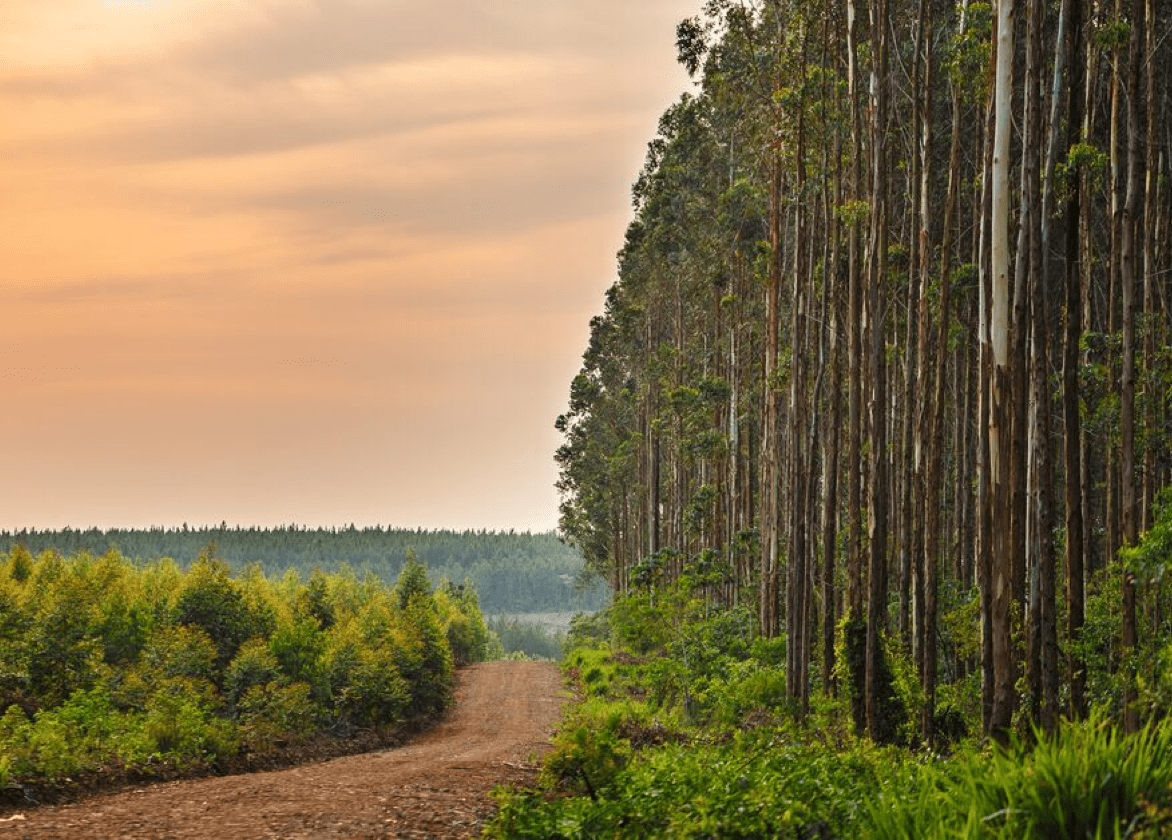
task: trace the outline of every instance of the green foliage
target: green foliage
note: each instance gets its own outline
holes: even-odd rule
[[[875,731],[869,733],[880,744],[907,743],[909,721],[915,717],[908,710],[917,707],[915,693],[918,687],[906,661],[901,661],[892,649],[891,642],[880,634],[881,653],[876,679],[878,689]],[[836,654],[837,682],[842,692],[849,700],[856,733],[868,732],[863,700],[865,691],[867,627],[864,621],[848,616],[840,622]]]
[[[730,664],[724,678],[710,678],[698,693],[697,706],[710,710],[709,719],[716,724],[728,728],[737,727],[750,720],[756,725],[775,719],[787,720],[789,708],[785,671],[779,667],[750,660]]]
[[[269,647],[279,666],[285,682],[301,682],[314,687],[320,696],[326,693],[325,678],[322,660],[327,642],[326,635],[315,621],[302,619],[280,624],[269,638]]]
[[[499,651],[499,643],[486,623],[480,608],[478,595],[470,580],[466,579],[462,585],[454,586],[450,581],[442,581],[433,596],[438,612],[442,629],[447,639],[455,665],[459,666],[475,662],[486,661]]]
[[[148,702],[142,730],[153,745],[154,753],[170,755],[183,763],[208,760],[218,755],[233,755],[238,747],[237,728],[232,722],[216,717],[205,701],[191,692],[181,683],[171,682],[153,694]]]
[[[282,686],[276,681],[250,687],[244,694],[239,703],[239,715],[243,739],[252,749],[268,749],[277,741],[302,741],[315,731],[323,712],[311,697],[311,687],[302,681]]]
[[[264,635],[263,619],[249,608],[237,583],[231,579],[228,568],[222,561],[204,555],[193,565],[177,598],[174,610],[175,623],[200,627],[216,645],[218,662],[221,667],[226,666],[244,642],[256,635]]]
[[[486,831],[492,837],[984,837],[1163,837],[1172,825],[1172,717],[1152,724],[1136,738],[1123,737],[1101,712],[1086,723],[1064,724],[1052,738],[1036,730],[1029,745],[1016,741],[1007,749],[963,743],[951,758],[873,743],[850,735],[848,703],[816,698],[805,724],[794,713],[786,694],[783,640],[754,639],[744,631],[745,616],[736,609],[705,612],[679,585],[620,599],[592,628],[609,627],[609,639],[637,640],[639,631],[661,625],[656,648],[643,641],[638,652],[606,644],[570,650],[563,665],[579,690],[579,702],[567,712],[535,791],[498,790],[499,812]],[[919,689],[907,657],[887,642],[885,709],[890,740],[908,739],[909,731],[900,727]],[[979,704],[979,674],[939,692],[938,727],[952,726],[960,738],[965,722],[957,710]],[[861,684],[866,625],[848,617],[841,624],[839,685],[848,688],[854,673]],[[1172,645],[1165,646],[1157,672],[1172,680]],[[1105,573],[1117,602],[1118,570]]]
[[[330,601],[327,579],[320,569],[315,569],[309,581],[304,588],[296,597],[294,608],[296,615],[315,621],[321,630],[328,630],[335,622],[336,618],[334,608]]]
[[[411,602],[416,599],[426,599],[431,591],[431,587],[426,568],[419,560],[415,554],[414,549],[407,549],[406,560],[394,589],[393,598],[400,610],[406,609]]]
[[[409,686],[410,700],[407,711],[410,716],[428,717],[440,714],[451,702],[453,664],[451,652],[429,599],[413,597],[397,621],[392,635],[394,663]]]
[[[995,747],[946,763],[931,762],[904,766],[905,778],[887,786],[871,807],[874,836],[882,838],[1008,837],[1067,838],[1130,836],[1153,816],[1144,803],[1156,806],[1156,813],[1172,804],[1172,726],[1167,721],[1150,725],[1135,737],[1124,736],[1110,723],[1098,716],[1086,722],[1064,725],[1052,739],[1036,731],[1037,744],[1032,749],[1017,741],[1007,749]]]
[[[410,687],[396,665],[394,652],[387,647],[372,648],[364,643],[358,633],[350,629],[344,629],[332,637],[326,656],[326,668],[333,695],[332,706],[333,714],[339,722],[353,727],[376,728],[404,721],[411,698]]]
[[[579,613],[572,618],[569,631],[563,644],[567,649],[578,648],[593,648],[598,647],[610,637],[610,628],[607,611],[593,614]]]
[[[453,643],[468,660],[485,652],[489,638],[472,585],[446,589],[435,598],[425,590],[409,597],[400,609],[394,592],[377,577],[315,573],[304,586],[295,573],[272,582],[254,565],[235,578],[209,553],[184,574],[171,560],[138,566],[113,553],[97,558],[84,554],[68,558],[49,551],[35,558],[20,549],[0,558],[0,780],[6,785],[28,779],[51,780],[122,765],[150,773],[162,767],[203,766],[235,754],[244,744],[251,753],[296,742],[329,727],[342,735],[358,727],[381,728],[441,712],[451,698]]]
[[[1164,487],[1158,495],[1154,507],[1154,523],[1150,529],[1142,534],[1139,543],[1135,546],[1124,548],[1121,555],[1123,563],[1136,575],[1137,583],[1144,586],[1159,585],[1172,565],[1172,487]]]
[[[1172,634],[1172,578],[1163,573],[1167,560],[1164,556],[1168,509],[1163,505],[1153,527],[1133,549],[1125,549],[1120,556],[1095,572],[1087,581],[1085,605],[1085,622],[1079,637],[1068,643],[1086,665],[1087,698],[1092,706],[1099,706],[1113,714],[1121,713],[1128,674],[1134,674],[1141,701],[1148,715],[1160,717],[1172,708],[1172,679],[1163,650]],[[1122,644],[1120,588],[1124,572],[1124,563],[1132,563],[1140,584],[1137,588],[1137,614],[1148,617],[1148,632],[1142,634],[1138,646],[1128,655]]]
[[[862,200],[849,200],[836,207],[834,211],[837,218],[847,226],[851,226],[856,225],[866,220],[870,212],[870,204]]]
[[[1131,28],[1127,21],[1115,19],[1100,23],[1093,28],[1091,37],[1095,44],[1107,51],[1117,51],[1125,49],[1128,45]]]
[[[574,797],[548,801],[539,795],[506,791],[499,792],[500,812],[486,832],[491,837],[543,838],[640,837],[845,837],[862,826],[865,812],[861,807],[889,768],[889,754],[871,748],[838,754],[824,749],[785,742],[764,730],[739,734],[728,743],[716,745],[670,745],[640,752],[627,762],[599,761],[603,769],[611,769],[608,785],[600,787],[596,798]],[[595,745],[607,742],[603,737],[594,736]],[[592,736],[582,736],[589,745]]]
[[[163,626],[153,633],[140,659],[123,670],[114,672],[108,682],[119,707],[140,712],[150,707],[160,693],[190,696],[209,708],[219,706],[221,698],[215,682],[221,677],[216,665],[216,648],[202,629],[180,625]]]
[[[553,749],[547,757],[543,769],[546,779],[586,793],[595,800],[608,794],[618,774],[629,762],[631,755],[630,744],[616,733],[622,714],[617,712],[608,716],[600,725],[580,725],[570,729],[563,728],[555,740]]]
[[[849,701],[854,728],[856,732],[866,732],[865,695],[866,646],[866,623],[850,613],[840,621],[836,638],[835,665],[835,680],[841,692]]]
[[[251,688],[278,681],[282,676],[280,666],[268,643],[261,639],[254,639],[245,643],[226,669],[224,690],[228,700],[233,703],[238,703]]]

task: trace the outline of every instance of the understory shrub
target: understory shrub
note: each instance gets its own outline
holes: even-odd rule
[[[564,797],[551,800],[536,792],[502,791],[499,795],[501,810],[487,833],[494,837],[532,838],[657,837],[804,837],[809,838],[845,836],[861,826],[866,815],[864,804],[891,760],[887,752],[871,749],[839,754],[821,748],[785,743],[763,729],[738,735],[732,742],[715,745],[668,745],[640,752],[613,772],[607,785],[598,787],[597,796]],[[595,749],[607,742],[596,738]]]

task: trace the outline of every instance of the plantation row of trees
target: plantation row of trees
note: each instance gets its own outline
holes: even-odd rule
[[[907,652],[921,685],[920,737],[933,740],[938,686],[977,680],[984,730],[1003,737],[1018,717],[1052,728],[1060,715],[1082,716],[1093,702],[1111,702],[1130,728],[1137,726],[1136,671],[1168,637],[1167,555],[1135,550],[1170,476],[1172,364],[1167,317],[1172,277],[1172,97],[1172,5],[1154,0],[870,0],[710,0],[676,31],[680,59],[699,85],[665,113],[633,192],[635,215],[619,255],[619,279],[608,292],[558,428],[562,531],[618,594],[657,590],[686,578],[713,608],[751,605],[760,634],[785,639],[787,696],[804,710],[812,690],[848,692],[857,726],[880,741],[893,737],[890,654]],[[1088,652],[1099,655],[1108,683],[1088,685]],[[1089,640],[1084,632],[1093,605],[1095,625],[1111,631]],[[835,680],[836,636],[847,676]]]
[[[221,560],[204,554],[185,572],[172,559],[135,564],[113,551],[99,557],[84,553],[66,557],[50,550],[36,556],[20,547],[0,556],[0,789],[11,789],[12,782],[60,779],[77,773],[210,764],[244,753],[260,753],[278,744],[296,744],[325,731],[336,736],[434,717],[451,702],[453,666],[500,654],[499,644],[485,626],[473,587],[444,582],[433,592],[423,564],[410,555],[393,588],[372,574],[360,579],[351,572],[302,576],[293,570],[274,580],[253,566],[234,578]]]
[[[100,556],[112,548],[127,557],[145,559],[171,557],[186,567],[214,543],[216,555],[236,570],[255,563],[269,577],[279,577],[289,568],[307,577],[316,569],[330,571],[347,567],[371,571],[390,583],[396,580],[411,550],[436,577],[456,581],[470,579],[480,596],[486,613],[598,610],[609,599],[605,584],[596,579],[584,580],[582,555],[550,533],[430,530],[374,527],[314,528],[293,525],[271,528],[219,526],[136,529],[79,529],[0,531],[0,550],[9,551],[19,544],[36,554],[50,548],[66,555],[84,551]]]

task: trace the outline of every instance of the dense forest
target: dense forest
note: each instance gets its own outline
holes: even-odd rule
[[[214,545],[212,553],[236,570],[254,564],[269,577],[278,578],[291,568],[307,578],[316,570],[337,571],[346,567],[373,572],[387,582],[394,582],[402,570],[409,550],[413,551],[435,581],[473,582],[485,614],[594,611],[604,606],[609,597],[605,584],[585,571],[580,553],[549,533],[401,529],[377,527],[311,528],[293,525],[273,528],[233,527],[221,526],[140,529],[30,530],[0,533],[0,551],[9,551],[19,545],[35,554],[51,549],[66,555],[85,551],[99,557],[112,548],[127,557],[148,560],[169,557],[185,567]]]
[[[1167,309],[1172,282],[1172,42],[1172,5],[1162,0],[802,0],[710,0],[676,30],[679,57],[697,84],[664,114],[633,192],[634,215],[564,415],[558,418],[562,531],[622,599],[693,592],[706,611],[749,611],[753,632],[784,645],[785,698],[803,717],[818,697],[849,697],[855,728],[879,741],[934,743],[952,713],[999,740],[1102,708],[1132,731],[1169,707],[1169,522],[1158,525],[1159,490],[1170,481],[1172,370]]]

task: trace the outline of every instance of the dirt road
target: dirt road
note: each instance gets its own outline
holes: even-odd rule
[[[474,837],[484,819],[495,811],[488,792],[499,783],[532,779],[531,757],[542,750],[560,711],[560,675],[554,664],[525,662],[495,662],[472,666],[459,672],[455,707],[442,724],[403,747],[274,772],[168,783],[90,799],[72,805],[31,809],[0,823],[0,840],[11,838],[291,838]]]

